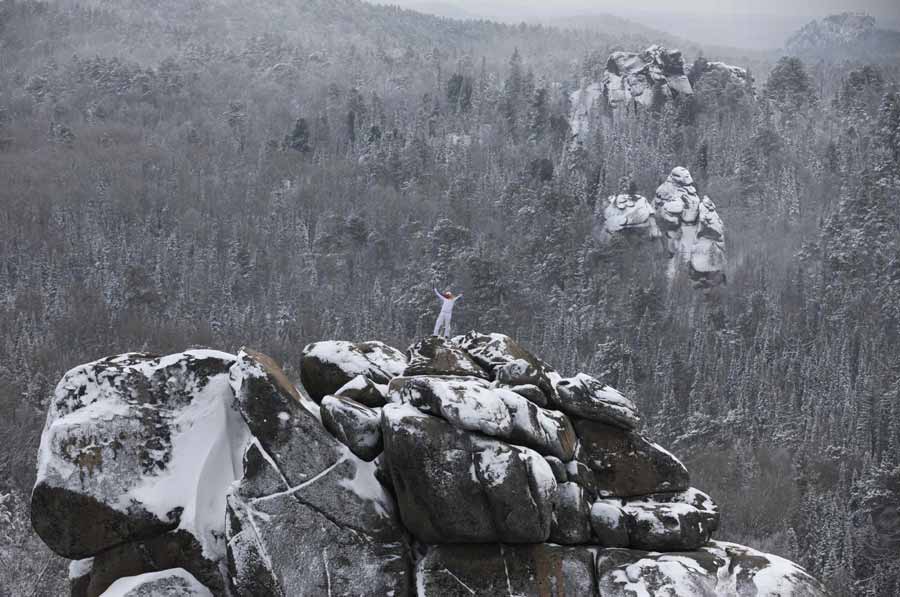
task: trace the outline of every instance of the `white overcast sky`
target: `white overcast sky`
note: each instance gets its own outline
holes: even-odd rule
[[[746,0],[682,0],[675,2],[668,0],[621,0],[615,1],[593,0],[442,0],[448,4],[457,4],[464,8],[476,8],[480,11],[491,8],[505,12],[524,9],[537,12],[573,11],[596,12],[600,11],[617,12],[647,11],[662,12],[702,12],[755,14],[808,15],[815,16],[847,11],[864,11],[876,16],[895,17],[900,15],[900,0],[754,0],[750,2]]]
[[[676,2],[668,0],[453,0],[420,0],[424,3],[433,2],[459,6],[477,13],[495,12],[507,14],[518,10],[526,13],[593,12],[639,12],[643,11],[664,12],[699,13],[706,12],[740,14],[776,14],[788,16],[820,16],[837,12],[852,11],[868,12],[874,16],[895,19],[900,17],[900,0],[751,0],[680,0]],[[389,4],[391,0],[380,0]]]

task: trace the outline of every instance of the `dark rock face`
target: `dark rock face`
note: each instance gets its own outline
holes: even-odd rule
[[[411,597],[479,595],[669,597],[739,595],[743,597],[828,597],[820,585],[794,564],[740,546],[709,541],[719,524],[719,511],[710,496],[688,486],[688,472],[676,458],[634,431],[638,416],[629,400],[584,373],[566,380],[505,336],[472,333],[451,342],[433,338],[414,345],[410,366],[381,344],[321,343],[308,350],[309,362],[322,366],[320,388],[340,383],[338,396],[324,395],[315,403],[269,357],[245,348],[236,357],[202,350],[163,358],[127,354],[75,369],[59,384],[42,442],[40,475],[33,502],[34,526],[68,553],[92,556],[71,565],[72,597],[173,595],[182,596],[293,597],[334,595]],[[403,371],[444,373],[400,376]],[[98,437],[110,440],[100,447],[91,443]],[[411,541],[420,557],[414,564]]]
[[[417,567],[418,597],[470,597],[474,595],[513,595],[525,597],[599,597],[595,580],[594,556],[589,548],[565,547],[546,544],[513,546],[492,544],[479,546],[449,545],[432,546]]]
[[[383,446],[380,424],[380,412],[362,405],[352,400],[339,397],[327,396],[322,400],[321,407],[322,423],[330,433],[360,458],[366,461],[372,461],[382,452]]]
[[[303,399],[278,366],[267,357],[251,351],[241,351],[235,364],[230,371],[231,384],[234,389],[238,409],[263,450],[279,463],[279,472],[291,486],[301,484],[309,475],[325,470],[344,455],[344,448],[322,425],[312,412],[302,405]]]
[[[384,462],[397,496],[398,505],[404,525],[416,538],[425,543],[478,543],[500,541],[510,543],[537,543],[548,540],[556,485],[549,466],[536,452],[461,431],[438,418],[424,414],[408,405],[392,405],[385,406],[382,415],[382,428],[385,444]]]
[[[183,568],[216,595],[225,595],[225,585],[216,563],[204,557],[202,548],[192,535],[183,531],[175,531],[144,541],[128,543],[101,553],[94,557],[85,594],[89,597],[98,597],[117,580],[121,578],[163,571],[173,568]]]
[[[376,384],[361,374],[352,379],[335,392],[336,396],[347,398],[355,401],[365,406],[374,408],[383,406],[386,402],[386,398],[387,386]]]
[[[558,393],[558,401],[555,405],[561,410],[573,416],[618,426],[624,429],[632,429],[636,427],[640,420],[635,406],[632,401],[623,396],[616,390],[585,374],[580,374],[574,377],[562,379],[556,383],[556,389]]]
[[[594,421],[575,420],[576,432],[581,442],[582,457],[593,470],[598,493],[608,496],[637,496],[657,493],[682,491],[688,489],[690,482],[688,471],[680,461],[657,445],[649,442],[637,433]]]
[[[356,458],[322,427],[291,385],[284,383],[282,371],[265,356],[242,351],[230,373],[242,415],[263,424],[251,424],[257,440],[248,448],[244,463],[244,477],[228,503],[228,559],[232,585],[238,595],[311,595],[328,594],[407,595],[409,562],[403,529],[399,526],[393,501],[374,476],[375,467]]]
[[[630,543],[629,535],[624,512],[614,503],[604,500],[595,502],[592,506],[590,513],[592,530],[599,544],[604,547],[628,547]]]
[[[591,543],[591,507],[590,500],[581,486],[572,482],[558,483],[557,502],[549,542],[565,545],[574,545]]]
[[[343,386],[359,375],[379,384],[386,384],[394,377],[402,375],[407,365],[407,358],[402,352],[378,341],[355,343],[340,341],[325,341],[307,345],[303,350],[301,361],[301,381],[311,397],[317,402],[327,395],[334,395]]]
[[[488,373],[483,369],[464,351],[457,347],[449,340],[439,336],[432,336],[419,341],[408,348],[409,363],[402,375],[406,376],[433,375],[470,376],[489,379]]]

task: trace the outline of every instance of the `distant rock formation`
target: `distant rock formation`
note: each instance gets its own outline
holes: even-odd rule
[[[707,287],[725,283],[724,269],[726,265],[724,226],[713,202],[707,197],[699,198],[690,172],[685,167],[676,167],[657,189],[654,201],[656,221],[670,255],[688,264],[690,277],[699,285]]]
[[[710,540],[719,525],[719,509],[709,496],[690,485],[690,473],[676,457],[640,433],[638,411],[629,399],[583,372],[567,379],[508,336],[473,332],[452,340],[425,338],[404,353],[379,342],[320,342],[306,346],[300,361],[305,383],[341,392],[315,402],[267,356],[244,348],[236,356],[212,351],[190,351],[164,357],[130,353],[77,367],[64,376],[53,398],[42,442],[32,508],[33,526],[52,549],[76,561],[70,571],[73,597],[217,596],[260,597],[349,596],[440,597],[459,595],[710,597],[827,597],[824,587],[794,563],[741,546]],[[385,400],[380,406],[364,406],[350,396],[379,397]]]
[[[626,235],[641,239],[661,239],[673,263],[672,275],[678,262],[686,264],[691,278],[697,286],[706,288],[723,284],[726,280],[724,272],[727,262],[725,247],[724,225],[713,201],[705,196],[701,199],[698,195],[690,172],[685,167],[676,167],[657,189],[652,206],[646,198],[633,192],[624,192],[599,201],[595,211],[594,235],[598,242],[607,243],[616,235]]]
[[[611,106],[615,106],[634,101],[648,107],[657,99],[668,99],[682,93],[691,94],[692,90],[685,68],[683,57],[679,50],[670,50],[658,45],[654,45],[641,52],[636,53],[619,51],[611,54],[608,60],[606,69],[601,78],[601,89]]]
[[[893,63],[900,54],[900,32],[892,30],[878,28],[876,18],[864,13],[847,12],[828,16],[822,19],[809,22],[788,38],[784,49],[791,55],[812,58],[821,58],[838,60],[859,59],[868,61]]]
[[[593,109],[600,100],[608,109],[626,108],[636,105],[647,107],[657,104],[662,104],[680,95],[692,95],[694,91],[691,80],[698,81],[705,73],[718,75],[743,88],[752,86],[752,79],[746,69],[716,61],[706,62],[701,73],[691,73],[691,65],[686,65],[680,50],[671,50],[659,45],[654,45],[641,52],[614,52],[609,56],[606,67],[599,81],[586,80],[570,96],[571,111],[569,120],[573,137],[577,138],[589,132]]]

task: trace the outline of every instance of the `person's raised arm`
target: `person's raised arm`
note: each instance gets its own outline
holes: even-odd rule
[[[433,290],[435,294],[439,299],[443,300],[444,298],[436,288],[437,287],[433,287]]]

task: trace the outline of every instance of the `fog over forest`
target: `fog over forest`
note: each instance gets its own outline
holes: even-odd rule
[[[895,597],[900,594],[900,13],[896,2],[661,2],[453,0],[0,0],[0,597],[71,595],[75,597],[334,595],[588,595],[594,597]]]

